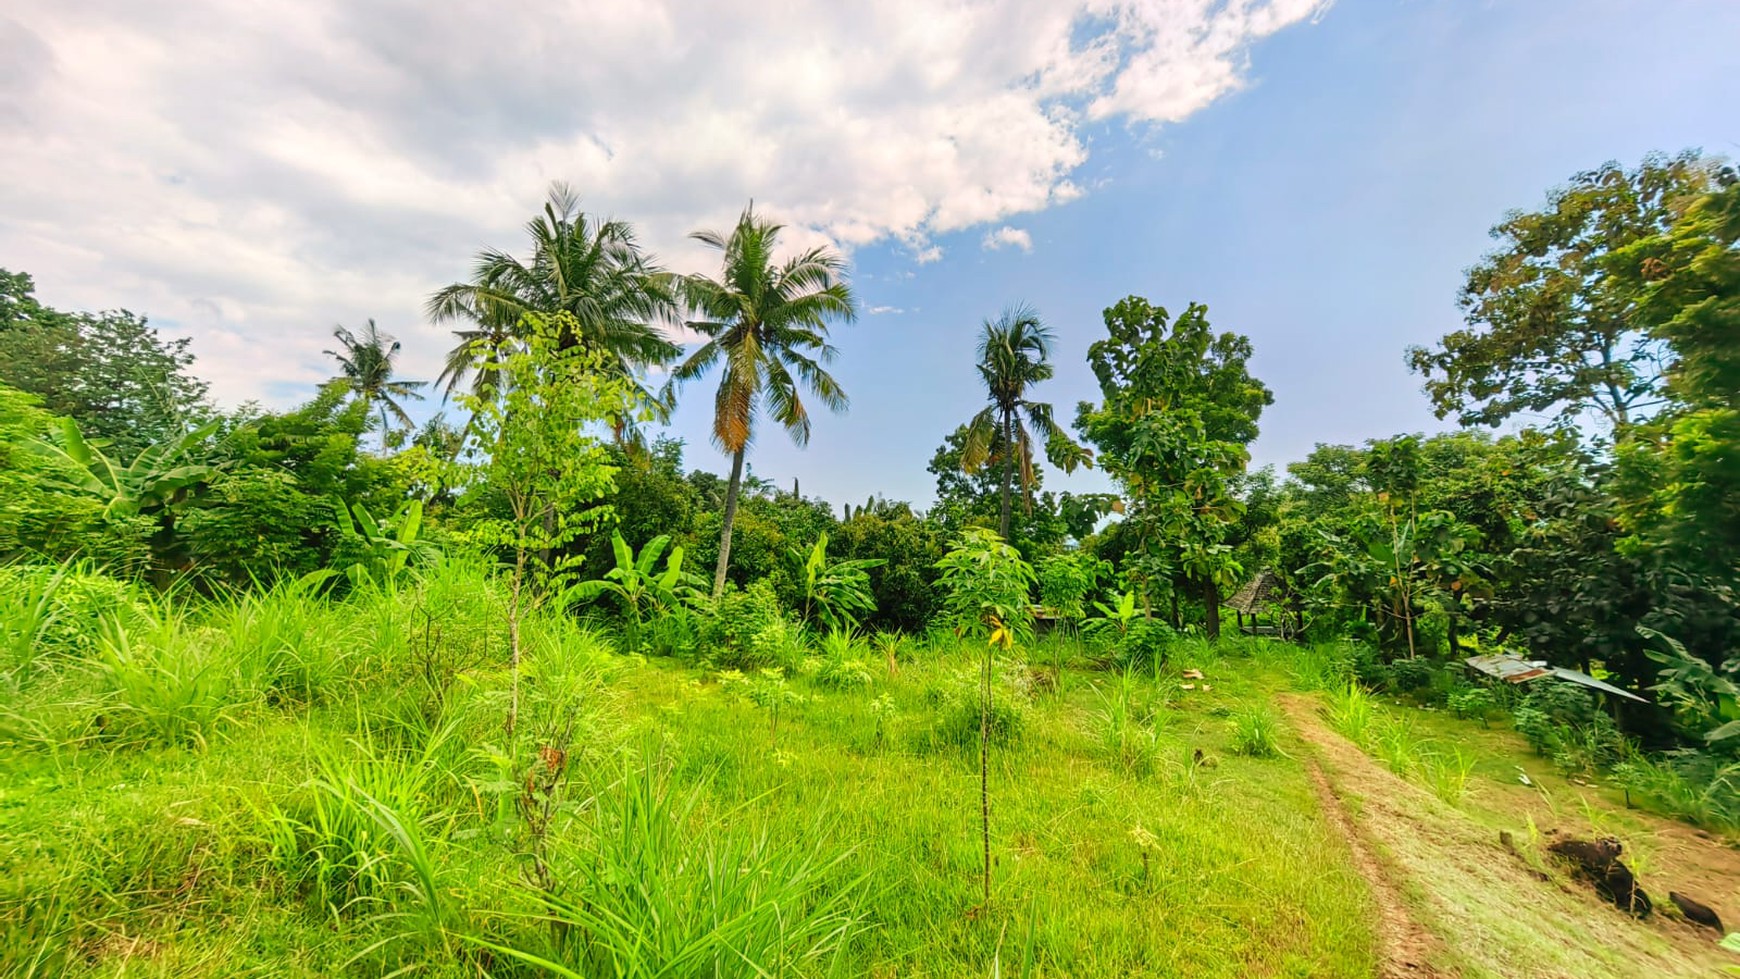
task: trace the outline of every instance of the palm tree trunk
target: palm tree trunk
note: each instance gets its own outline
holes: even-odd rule
[[[745,452],[742,448],[733,454],[733,462],[724,507],[720,544],[712,592],[712,596],[716,601],[722,593],[728,566],[734,520],[736,516]]]
[[[1008,542],[1010,538],[1011,503],[1014,457],[1014,448],[1011,436],[1011,414],[1005,411],[1002,426],[1004,461],[1000,511],[1000,533],[1004,541]]]

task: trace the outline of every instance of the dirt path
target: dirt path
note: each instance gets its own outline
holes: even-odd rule
[[[1321,741],[1315,735],[1320,724],[1309,714],[1310,706],[1290,698],[1283,698],[1281,704],[1295,728],[1311,748],[1303,761],[1316,789],[1322,810],[1331,825],[1348,844],[1356,868],[1370,888],[1379,913],[1377,925],[1381,961],[1378,975],[1383,979],[1401,979],[1445,976],[1428,961],[1440,946],[1438,939],[1415,918],[1403,894],[1374,851],[1371,841],[1362,833],[1332,788],[1316,756]]]
[[[1491,782],[1470,788],[1460,804],[1448,804],[1412,780],[1401,778],[1328,727],[1310,696],[1281,694],[1276,701],[1305,745],[1302,755],[1330,823],[1348,840],[1356,867],[1369,884],[1377,907],[1382,977],[1503,977],[1507,979],[1618,979],[1714,976],[1734,960],[1716,946],[1714,934],[1660,913],[1642,922],[1622,914],[1588,888],[1559,875],[1545,879],[1518,849],[1527,849],[1535,861],[1551,863],[1541,851],[1544,837],[1556,830],[1584,837],[1601,834],[1574,811],[1584,809],[1606,824],[1624,819],[1657,827],[1651,834],[1629,833],[1628,840],[1647,845],[1649,872],[1638,875],[1664,899],[1670,887],[1694,886],[1720,909],[1740,888],[1740,877],[1722,871],[1737,858],[1722,845],[1662,821],[1600,809],[1599,801],[1566,796],[1553,811],[1528,809],[1540,792]],[[1511,833],[1514,844],[1501,843],[1500,831]]]

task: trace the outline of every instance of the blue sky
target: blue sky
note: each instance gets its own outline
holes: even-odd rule
[[[21,0],[0,21],[0,266],[33,272],[45,301],[70,308],[132,307],[193,344],[221,402],[295,403],[329,373],[330,327],[371,317],[405,341],[408,376],[432,376],[448,337],[419,312],[429,291],[464,274],[479,247],[520,248],[520,231],[554,178],[572,182],[590,209],[635,221],[648,245],[682,271],[706,267],[684,232],[727,225],[748,198],[791,223],[793,244],[834,243],[849,251],[866,316],[836,332],[851,414],[819,418],[807,451],[767,429],[751,455],[757,473],[840,504],[873,493],[926,503],[934,485],[924,466],[945,434],[980,407],[971,353],[979,322],[1015,301],[1035,305],[1058,336],[1057,379],[1040,392],[1065,417],[1095,392],[1083,359],[1105,306],[1132,292],[1173,309],[1202,300],[1216,325],[1254,339],[1253,369],[1277,394],[1254,452],[1257,464],[1286,464],[1314,446],[1439,428],[1402,353],[1456,326],[1459,273],[1486,249],[1489,226],[1582,168],[1691,146],[1740,157],[1739,3],[1728,0],[1141,0],[985,0],[970,7],[934,0],[856,6],[799,0],[775,8],[749,0],[529,0],[522,8],[333,0],[264,7],[241,0],[189,0],[166,14],[120,0]],[[707,440],[710,388],[692,388],[673,425],[695,467],[726,468]],[[1101,476],[1052,477],[1050,489],[1099,490]]]
[[[860,499],[871,487],[895,498],[927,500],[935,488],[924,467],[946,433],[978,409],[971,348],[979,320],[1015,299],[1033,303],[1058,335],[1058,377],[1042,393],[1061,409],[1097,393],[1084,353],[1103,333],[1101,310],[1124,295],[1136,293],[1177,312],[1191,300],[1207,303],[1216,328],[1246,333],[1256,345],[1251,369],[1275,391],[1252,461],[1282,467],[1322,443],[1356,443],[1401,432],[1444,430],[1402,359],[1405,346],[1431,342],[1461,322],[1454,300],[1462,271],[1490,246],[1487,231],[1508,208],[1536,206],[1550,186],[1609,159],[1634,162],[1647,152],[1700,146],[1711,153],[1740,157],[1740,73],[1734,72],[1740,3],[1425,0],[1341,0],[1316,22],[1263,41],[1252,50],[1252,84],[1181,124],[1146,133],[1115,124],[1096,132],[1083,183],[1097,188],[1076,201],[1015,222],[1032,234],[1033,250],[981,251],[972,232],[944,238],[945,259],[916,268],[898,249],[870,248],[857,255],[858,287],[867,304],[909,310],[865,319],[838,332],[842,376],[855,400],[851,416],[818,422],[813,445],[801,454],[771,435],[757,446],[758,472],[840,501]],[[710,457],[702,406],[692,405],[677,420],[697,464]],[[1050,472],[1047,487],[1080,491],[1102,488],[1099,476]]]

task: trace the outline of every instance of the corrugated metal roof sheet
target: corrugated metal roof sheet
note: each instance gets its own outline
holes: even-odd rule
[[[1487,675],[1513,683],[1521,683],[1547,676],[1552,676],[1617,696],[1644,703],[1648,702],[1645,698],[1578,671],[1560,667],[1551,667],[1544,661],[1527,661],[1510,654],[1491,654],[1466,658],[1465,662],[1470,667]]]

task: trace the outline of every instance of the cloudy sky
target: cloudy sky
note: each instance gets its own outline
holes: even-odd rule
[[[1508,208],[1535,204],[1549,185],[1603,161],[1692,146],[1740,157],[1740,74],[1733,71],[1740,5],[1729,0],[978,0],[717,2],[309,0],[274,5],[232,0],[12,0],[0,13],[0,266],[34,274],[41,299],[64,308],[130,307],[174,335],[188,335],[219,400],[289,406],[329,374],[330,329],[372,318],[405,341],[407,376],[433,377],[449,337],[419,315],[430,291],[463,276],[480,247],[514,248],[552,179],[572,183],[590,211],[630,220],[665,263],[686,271],[705,267],[687,232],[726,225],[749,199],[791,224],[793,243],[832,242],[850,255],[866,316],[838,333],[851,414],[819,421],[807,452],[767,431],[752,457],[759,473],[840,503],[875,492],[925,502],[933,490],[924,464],[944,435],[978,408],[970,355],[979,321],[1015,301],[1035,305],[1060,337],[1059,377],[1046,393],[1066,415],[1094,390],[1082,359],[1106,305],[1132,292],[1173,308],[1204,300],[1216,325],[1252,336],[1256,371],[1278,394],[1255,452],[1260,464],[1296,460],[1314,445],[1438,428],[1401,353],[1454,327],[1457,274],[1486,248],[1485,230]],[[694,466],[725,468],[707,441],[706,391],[696,389],[674,423]],[[1052,486],[1097,489],[1092,475]]]

